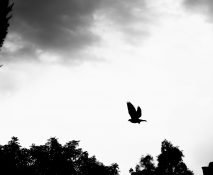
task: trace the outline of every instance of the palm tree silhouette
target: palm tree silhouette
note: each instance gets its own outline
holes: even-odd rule
[[[8,33],[9,21],[12,16],[10,13],[11,13],[14,3],[10,3],[10,0],[1,0],[0,3],[0,48],[1,48],[3,44],[7,34]]]

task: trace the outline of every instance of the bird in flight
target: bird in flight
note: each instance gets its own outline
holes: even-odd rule
[[[141,109],[138,105],[137,110],[137,112],[134,106],[129,102],[127,102],[128,111],[131,118],[132,119],[127,120],[133,123],[137,123],[140,124],[140,122],[146,122],[146,120],[144,120],[138,119],[141,117],[142,113]]]

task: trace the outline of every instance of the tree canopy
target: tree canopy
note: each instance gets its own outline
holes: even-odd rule
[[[74,140],[66,143],[65,145],[61,145],[55,137],[51,138],[43,145],[39,145],[32,144],[29,149],[22,148],[17,137],[13,137],[6,145],[0,145],[0,163],[1,167],[0,170],[0,174],[4,174],[5,171],[7,175],[17,174],[28,175],[75,175],[92,175],[96,174],[107,175],[119,175],[119,169],[118,164],[114,163],[109,166],[106,166],[102,163],[97,160],[95,156],[90,157],[87,151],[83,151],[82,149],[78,147],[79,141]]]
[[[131,168],[129,171],[131,175],[193,175],[193,172],[187,168],[186,164],[184,163],[182,158],[184,157],[183,153],[177,146],[173,146],[171,142],[164,140],[162,143],[161,148],[161,152],[157,157],[157,167],[154,163],[154,160],[152,156],[148,154],[149,155],[143,156],[141,158],[139,164],[136,165],[135,170]]]
[[[117,163],[112,163],[111,165],[107,166],[97,160],[95,156],[89,156],[88,152],[81,149],[83,148],[79,148],[79,141],[74,140],[70,141],[63,145],[59,143],[57,138],[52,137],[43,145],[38,145],[32,144],[29,149],[25,148],[22,148],[17,137],[12,137],[8,143],[4,145],[0,145],[0,174],[4,174],[5,171],[7,175],[17,174],[28,175],[92,175],[96,174],[107,175],[119,175],[119,167]],[[135,167],[130,169],[129,172],[132,175],[194,175],[192,171],[188,169],[186,165],[183,161],[184,156],[182,151],[177,146],[173,146],[171,142],[164,140],[161,146],[161,153],[157,157],[156,162],[156,166],[153,157],[149,154],[141,157],[139,163]]]

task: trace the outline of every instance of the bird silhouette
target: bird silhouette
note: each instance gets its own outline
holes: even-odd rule
[[[144,120],[138,119],[142,116],[142,112],[140,107],[138,105],[137,110],[137,112],[134,106],[129,102],[127,102],[128,111],[131,118],[132,119],[127,120],[133,123],[137,123],[140,124],[140,122],[146,122],[146,120]]]

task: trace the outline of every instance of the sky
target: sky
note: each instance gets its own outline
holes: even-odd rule
[[[32,143],[43,144],[51,137],[56,137],[62,144],[72,140],[80,140],[80,147],[91,155],[95,155],[97,159],[107,165],[115,162],[119,164],[121,175],[127,175],[129,169],[138,163],[142,155],[151,154],[155,159],[160,153],[161,142],[165,139],[171,141],[174,146],[179,146],[185,156],[184,161],[188,167],[197,175],[202,175],[202,166],[207,166],[212,159],[213,150],[212,133],[213,112],[212,108],[213,102],[213,53],[212,49],[213,41],[213,2],[209,0],[112,0],[63,0],[63,4],[58,0],[27,0],[16,0],[8,34],[3,47],[0,52],[0,61],[3,66],[0,70],[0,96],[1,116],[0,131],[1,135],[0,144],[5,144],[14,136],[18,137],[22,146],[29,147]],[[126,104],[130,100],[134,105],[142,108],[142,118],[148,121],[139,125],[128,122],[129,116]]]

